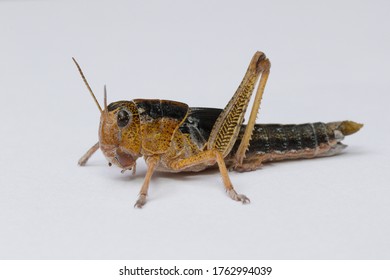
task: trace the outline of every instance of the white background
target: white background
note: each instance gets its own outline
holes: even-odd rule
[[[0,259],[390,259],[389,121],[390,7],[387,1],[169,1],[0,1],[1,156],[0,160]],[[259,171],[241,174],[233,172],[231,178],[237,190],[251,198],[252,204],[242,205],[230,200],[224,191],[218,172],[210,171],[199,174],[157,174],[152,179],[148,204],[142,210],[132,209],[145,173],[145,165],[139,161],[136,178],[108,165],[99,151],[85,167],[77,167],[77,160],[97,139],[99,114],[70,57],[77,57],[98,98],[102,102],[103,85],[107,84],[109,101],[138,98],[158,98],[182,101],[192,106],[224,107],[237,87],[255,50],[263,50],[272,62],[271,74],[258,118],[259,122],[293,123],[350,119],[366,124],[361,132],[344,140],[349,146],[343,155],[330,158],[269,164]]]

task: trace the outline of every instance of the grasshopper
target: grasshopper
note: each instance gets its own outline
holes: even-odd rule
[[[175,101],[154,99],[136,99],[129,101],[119,101],[107,104],[107,93],[104,87],[104,109],[100,106],[77,61],[73,59],[83,80],[95,102],[100,112],[99,141],[88,150],[78,162],[82,167],[94,153],[100,148],[110,165],[115,164],[124,171],[131,170],[135,173],[137,158],[144,157],[147,165],[147,171],[135,207],[141,208],[145,205],[151,178],[154,171],[173,172],[192,171],[197,172],[216,165],[218,166],[226,192],[231,198],[244,204],[250,202],[248,197],[235,191],[227,170],[248,171],[259,169],[264,162],[330,156],[340,153],[347,146],[341,143],[345,135],[357,132],[363,125],[350,121],[345,121],[326,123],[311,123],[295,125],[267,124],[256,124],[255,122],[269,74],[271,65],[269,59],[261,52],[256,52],[250,62],[244,78],[233,96],[224,109],[189,107],[187,104]],[[249,102],[254,91],[256,91],[248,122],[244,125],[244,118]]]

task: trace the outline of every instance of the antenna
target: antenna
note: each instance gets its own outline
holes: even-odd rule
[[[106,85],[104,85],[104,111],[106,112],[106,116],[108,116],[108,112],[107,101],[107,94]]]
[[[104,110],[108,111],[107,108],[107,94],[106,85],[104,85]]]
[[[76,65],[81,76],[91,95],[95,102],[98,107],[99,111],[102,113],[103,111],[94,94],[85,77],[81,69],[81,68],[73,56],[72,59]]]

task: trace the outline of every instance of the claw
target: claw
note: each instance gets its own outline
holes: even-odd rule
[[[237,194],[237,192],[233,189],[231,190],[229,190],[228,193],[229,197],[236,201],[239,201],[243,203],[241,204],[245,204],[250,203],[250,199],[246,196],[242,194]]]
[[[146,195],[141,194],[138,199],[134,205],[135,208],[137,208],[141,209],[146,203]]]

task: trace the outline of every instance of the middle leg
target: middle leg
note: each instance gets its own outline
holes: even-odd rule
[[[219,170],[222,177],[223,182],[225,189],[228,194],[233,200],[240,201],[245,204],[250,202],[249,198],[242,194],[237,194],[229,177],[228,172],[222,155],[217,149],[211,149],[213,150],[208,150],[200,152],[200,153],[184,159],[178,159],[170,161],[168,164],[172,169],[176,171],[180,171],[188,169],[194,166],[205,164],[206,165],[212,165],[216,163],[218,164]]]

